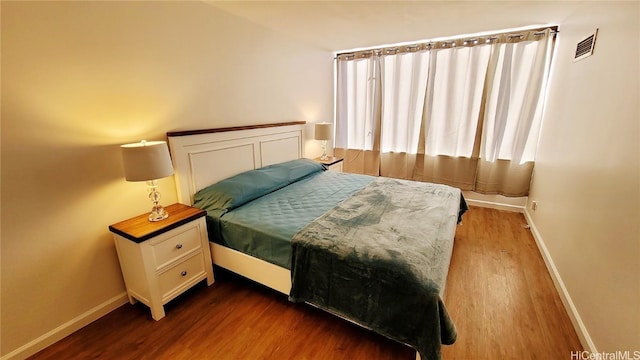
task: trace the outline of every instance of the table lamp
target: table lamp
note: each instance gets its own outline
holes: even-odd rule
[[[125,177],[126,181],[146,181],[148,186],[149,198],[153,202],[153,207],[148,219],[152,222],[163,220],[169,215],[159,203],[161,196],[157,188],[157,180],[169,176],[173,174],[173,168],[169,152],[168,147],[165,141],[147,141],[143,140],[138,143],[126,144],[121,146]]]
[[[322,160],[328,160],[327,149],[327,140],[331,139],[331,123],[315,123],[315,134],[314,138],[321,141],[322,145],[323,155],[319,158]]]

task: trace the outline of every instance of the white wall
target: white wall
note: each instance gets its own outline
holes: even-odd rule
[[[586,2],[579,5],[574,13],[561,24],[554,70],[529,201],[538,201],[538,210],[527,210],[556,267],[589,337],[587,341],[599,351],[640,350],[640,102],[639,3]],[[575,63],[571,60],[576,43],[595,29],[599,30],[594,56]]]
[[[314,121],[332,119],[332,53],[293,41],[200,2],[1,2],[2,29],[2,188],[1,355],[18,350],[19,357],[30,352],[35,339],[81,318],[103,306],[105,312],[125,301],[123,282],[108,225],[151,209],[143,184],[124,182],[118,145],[142,139],[164,139],[166,131],[299,120]],[[160,181],[164,205],[177,201],[172,177]]]

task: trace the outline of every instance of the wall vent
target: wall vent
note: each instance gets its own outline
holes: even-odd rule
[[[598,29],[596,29],[594,33],[590,35],[586,38],[578,43],[575,52],[573,61],[575,62],[585,58],[592,55],[594,50],[595,43],[597,35]]]

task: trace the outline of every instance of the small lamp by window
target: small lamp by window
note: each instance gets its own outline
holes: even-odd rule
[[[153,204],[153,207],[148,219],[153,222],[162,220],[168,217],[168,213],[165,210],[159,203],[161,196],[157,188],[157,180],[169,176],[173,174],[173,168],[169,152],[168,147],[165,141],[146,141],[144,140],[139,143],[126,144],[121,146],[125,177],[126,181],[147,181],[149,197]]]
[[[328,160],[327,149],[327,142],[331,137],[331,123],[315,123],[315,134],[314,138],[321,141],[322,145],[323,155],[319,158],[322,160]]]

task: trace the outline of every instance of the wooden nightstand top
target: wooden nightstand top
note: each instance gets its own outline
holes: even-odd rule
[[[323,164],[327,166],[330,166],[340,162],[344,160],[343,158],[337,157],[329,156],[327,160],[321,160],[320,157],[314,158],[313,160]]]
[[[175,203],[164,208],[170,216],[166,219],[156,222],[149,222],[147,213],[137,216],[109,226],[110,231],[137,243],[140,243],[158,235],[197,219],[206,215],[206,211],[179,203]]]

